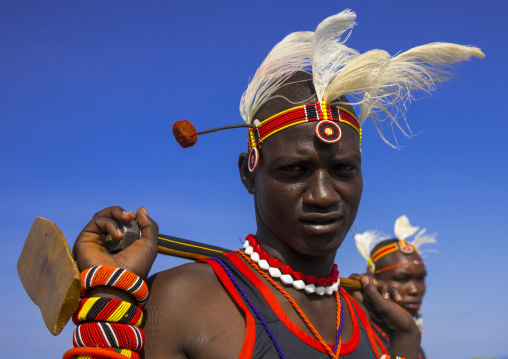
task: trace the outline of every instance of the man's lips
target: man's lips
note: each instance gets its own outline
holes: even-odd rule
[[[300,222],[305,223],[303,224],[317,225],[321,225],[332,224],[338,222],[341,218],[341,217],[338,213],[332,212],[334,213],[317,213],[305,214],[300,217]]]
[[[299,221],[304,231],[317,235],[322,235],[331,233],[336,231],[339,227],[342,217],[338,213],[332,212],[334,213],[317,213],[305,214],[300,217]]]

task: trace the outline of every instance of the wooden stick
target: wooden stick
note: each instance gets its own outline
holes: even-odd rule
[[[17,264],[18,273],[26,292],[39,308],[48,330],[54,335],[58,335],[64,327],[78,306],[80,295],[80,275],[64,236],[55,223],[38,216],[34,221]],[[193,260],[220,257],[233,251],[227,249],[203,243],[166,235],[158,234],[158,253]],[[355,290],[361,290],[361,283],[357,280],[345,278],[340,278],[340,285],[346,289]],[[130,237],[139,238],[139,229],[134,221],[129,228]],[[131,238],[122,246],[114,250],[121,250],[132,243]]]
[[[158,236],[158,249],[159,253],[192,260],[205,259],[212,257],[224,256],[222,255],[233,252],[232,250],[214,246],[207,244],[188,240],[176,237],[160,234]],[[340,284],[343,288],[351,290],[361,290],[361,283],[357,280],[340,277]]]

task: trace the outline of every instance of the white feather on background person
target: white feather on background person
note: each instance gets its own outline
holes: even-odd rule
[[[385,235],[380,232],[370,230],[372,231],[367,231],[363,233],[358,233],[354,235],[356,246],[359,252],[366,261],[370,258],[370,254],[372,250],[376,244],[381,242],[386,239],[389,239],[390,237]]]
[[[412,227],[407,216],[403,215],[396,219],[394,226],[394,231],[396,238],[400,240],[404,240],[409,237],[415,234],[419,229],[419,227]]]
[[[422,244],[431,243],[435,244],[438,242],[434,239],[438,234],[424,235],[427,229],[421,229],[418,233],[419,227],[412,227],[408,218],[405,214],[396,219],[394,227],[395,239],[401,240],[405,240],[416,248],[421,255],[422,253],[420,248]],[[368,261],[371,255],[373,248],[385,240],[394,238],[375,230],[369,230],[362,233],[358,233],[354,235],[355,243],[359,252],[366,261]],[[414,241],[407,241],[407,238],[415,235]]]

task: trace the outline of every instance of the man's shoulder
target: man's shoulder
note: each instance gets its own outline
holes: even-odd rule
[[[222,289],[220,284],[213,270],[208,264],[197,262],[195,263],[189,263],[168,269],[157,273],[150,277],[149,281],[149,285],[153,294],[161,292],[174,298],[192,296],[207,291],[211,293]]]
[[[242,346],[245,328],[244,318],[223,286],[210,265],[198,262],[175,267],[155,274],[150,279],[151,292],[146,307],[146,320],[144,328],[147,340],[145,348],[145,357],[181,357],[181,353],[185,353],[185,357],[237,357]],[[234,355],[224,354],[226,352],[234,352]]]

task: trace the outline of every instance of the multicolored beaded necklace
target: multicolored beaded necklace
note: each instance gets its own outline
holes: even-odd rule
[[[318,277],[310,275],[305,275],[299,271],[294,271],[288,264],[282,265],[278,258],[271,258],[267,252],[263,251],[253,235],[249,233],[243,246],[245,254],[247,254],[253,262],[257,264],[263,270],[268,272],[271,277],[279,279],[284,285],[291,285],[298,290],[303,290],[308,294],[314,293],[318,295],[331,295],[338,290],[340,283],[339,276],[339,272],[335,263],[334,265],[331,274],[326,277]]]
[[[330,348],[294,300],[287,292],[268,275],[242,251],[239,250],[235,252],[240,255],[255,269],[272,285],[281,292],[292,305],[301,318],[305,323],[328,354],[334,359],[338,359],[340,355],[340,350],[342,342],[341,337],[344,321],[344,308],[342,304],[342,299],[338,290],[336,293],[336,302],[337,306],[336,325],[337,334],[333,352]]]
[[[344,321],[344,308],[342,304],[342,299],[339,290],[337,266],[334,263],[332,274],[325,278],[317,278],[313,276],[306,276],[299,272],[295,272],[287,265],[281,265],[277,259],[271,258],[267,252],[262,251],[254,236],[250,233],[246,239],[244,247],[245,253],[239,250],[235,252],[240,255],[272,285],[281,292],[292,305],[295,310],[311,331],[331,358],[338,359],[342,342],[341,337]],[[291,296],[277,283],[271,277],[278,278],[285,284],[291,285],[298,290],[304,289],[310,285],[314,286],[314,291],[305,293],[315,293],[319,287],[326,289],[324,291],[320,290],[320,295],[336,293],[337,314],[336,315],[336,326],[337,334],[333,352]],[[302,287],[301,284],[294,285],[295,282],[302,282],[305,280],[308,284]],[[313,285],[319,279],[322,284],[317,287]],[[310,279],[313,283],[307,282],[307,277],[311,277]],[[330,291],[328,288],[337,288]],[[269,271],[269,275],[264,271]],[[261,265],[266,267],[262,269]],[[331,284],[325,287],[327,283]],[[292,274],[295,278],[293,280]],[[268,263],[268,268],[266,269]]]

